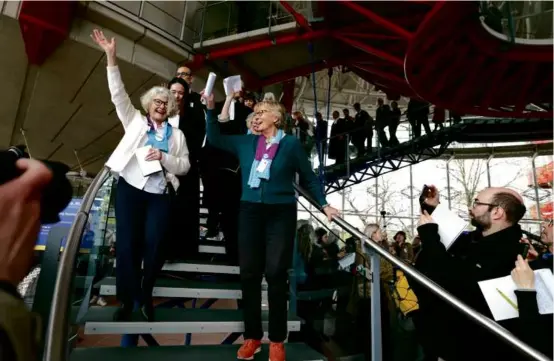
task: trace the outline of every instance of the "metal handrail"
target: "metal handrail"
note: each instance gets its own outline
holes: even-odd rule
[[[94,179],[86,192],[76,217],[68,233],[66,245],[62,254],[59,265],[53,295],[52,304],[45,336],[44,356],[42,360],[51,361],[63,361],[67,360],[68,354],[68,316],[70,301],[71,284],[74,276],[73,271],[77,254],[81,243],[80,240],[85,227],[96,195],[103,184],[108,177],[109,173],[108,168],[104,168]]]
[[[350,224],[340,217],[336,216],[332,220],[343,229],[353,235],[362,240],[366,246],[389,262],[402,270],[405,274],[409,276],[440,298],[458,310],[473,321],[482,326],[522,353],[537,361],[552,361],[548,357],[526,344],[492,320],[484,316],[467,305],[459,299],[449,293],[443,288],[419,272],[412,266],[403,262],[391,254]],[[296,184],[295,187],[298,193],[319,210],[322,211],[321,207],[306,191]]]

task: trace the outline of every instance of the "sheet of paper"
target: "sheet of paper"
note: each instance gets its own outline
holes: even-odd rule
[[[339,261],[339,270],[349,270],[350,266],[355,262],[355,258],[356,254],[355,253],[351,253],[346,255],[341,259]]]
[[[438,231],[441,241],[448,250],[449,248],[465,229],[467,225],[467,221],[466,221],[461,218],[454,212],[449,209],[447,205],[440,203],[433,212],[431,216],[438,225],[439,230]]]
[[[146,161],[145,159],[148,152],[152,147],[149,145],[136,149],[135,154],[136,158],[143,176],[145,177],[163,170],[159,161]]]
[[[515,294],[517,287],[511,276],[498,278],[479,282],[479,286],[487,303],[495,321],[500,321],[519,317],[519,312],[517,308],[517,298]],[[540,314],[549,314],[554,313],[554,277],[549,269],[534,270],[535,276],[535,286],[537,297],[537,303]]]
[[[224,89],[227,96],[234,94],[234,93],[242,90],[242,85],[241,76],[239,75],[236,75],[225,78],[223,81]]]
[[[540,269],[535,271],[535,287],[537,291],[537,302],[540,315],[541,314],[547,314],[554,313],[554,276],[550,269]]]
[[[216,78],[216,74],[212,72],[210,72],[208,77],[206,85],[204,91],[205,96],[210,96],[212,92],[215,82]]]

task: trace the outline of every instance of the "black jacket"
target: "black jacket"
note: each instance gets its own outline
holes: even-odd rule
[[[220,169],[230,170],[237,173],[239,169],[239,161],[233,154],[212,146],[206,140],[206,144],[202,152],[203,154],[203,167],[206,171]],[[234,120],[219,123],[220,130],[221,134],[228,135],[242,135],[247,134],[246,118],[253,110],[239,102],[235,102],[235,115]],[[221,110],[223,103],[216,104],[216,109]]]
[[[518,224],[485,237],[478,232],[473,232],[460,236],[448,251],[441,244],[437,224],[427,224],[417,228],[422,241],[422,249],[416,261],[416,268],[449,292],[480,313],[492,319],[492,315],[478,285],[479,281],[508,276],[512,270],[518,254],[523,253],[523,246],[519,243],[522,233]],[[437,355],[449,361],[508,360],[526,360],[519,353],[492,334],[468,319],[455,309],[447,304],[412,280],[410,284],[413,288],[418,298],[420,309],[420,322],[416,325],[418,334],[425,346],[434,350]],[[538,312],[530,308],[533,304],[530,293],[517,296],[520,307],[520,318],[498,322],[521,339],[548,354],[552,355],[552,338],[549,343],[540,341],[542,329],[541,322],[537,322]]]

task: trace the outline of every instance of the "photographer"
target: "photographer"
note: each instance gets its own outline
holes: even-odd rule
[[[0,264],[0,320],[0,360],[19,361],[36,361],[38,344],[37,335],[39,322],[33,314],[29,312],[16,290],[17,284],[23,279],[30,269],[34,253],[34,248],[40,227],[41,205],[41,190],[52,180],[52,172],[40,162],[33,160],[21,159],[16,162],[16,166],[21,175],[14,179],[0,186],[0,213],[2,217],[0,224],[0,254],[4,260]]]
[[[526,211],[522,198],[515,191],[505,188],[486,188],[477,195],[469,212],[472,225],[476,227],[475,231],[460,235],[448,250],[442,244],[438,233],[439,227],[430,215],[436,207],[445,207],[439,203],[439,191],[433,185],[424,190],[422,209],[418,231],[421,238],[422,248],[415,264],[417,269],[466,304],[491,319],[491,313],[477,282],[507,276],[514,267],[514,262],[523,251],[523,247],[520,243],[521,229],[518,223]],[[410,282],[419,300],[420,313],[414,321],[423,346],[447,361],[465,360],[519,360],[524,358],[505,345],[495,336],[469,320],[449,305],[443,302],[427,290],[415,282]],[[503,326],[515,333],[521,330],[517,319],[500,322]]]

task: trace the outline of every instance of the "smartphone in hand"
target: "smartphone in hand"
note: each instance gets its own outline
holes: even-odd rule
[[[428,198],[433,198],[435,195],[435,190],[432,188],[426,185],[424,185],[423,189],[419,198],[420,208],[421,206],[421,213],[423,214],[425,210],[430,216],[436,207],[433,206],[426,203],[425,200]]]

